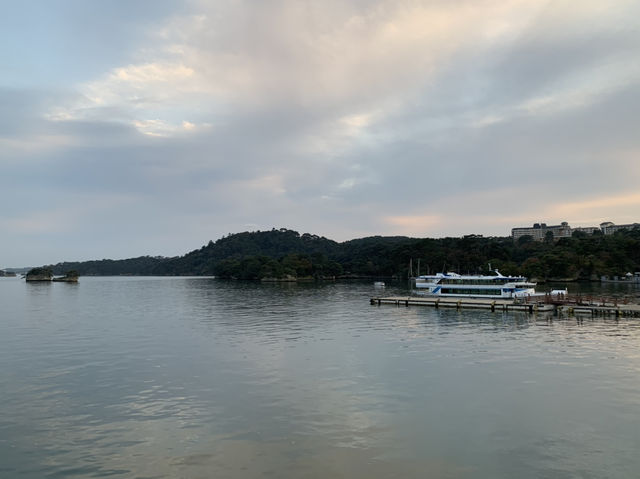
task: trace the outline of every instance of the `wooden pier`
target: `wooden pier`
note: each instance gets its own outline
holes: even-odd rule
[[[591,304],[587,303],[579,303],[568,298],[557,299],[552,301],[544,297],[528,298],[528,300],[469,298],[442,297],[432,296],[393,296],[391,297],[374,297],[370,299],[370,305],[420,306],[427,306],[437,308],[472,309],[482,309],[494,311],[518,311],[531,314],[542,313],[554,313],[561,316],[585,314],[593,316],[640,317],[640,305],[627,303],[621,304],[614,302],[604,302]]]

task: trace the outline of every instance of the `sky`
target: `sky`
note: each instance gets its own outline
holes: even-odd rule
[[[416,1],[350,0],[165,1],[0,0],[0,249],[0,269],[94,259],[182,255],[230,233],[287,228],[340,241],[375,235],[437,237],[466,235],[509,236],[512,227],[566,221],[572,226],[592,226],[608,220],[620,224],[640,222],[640,1],[447,0]]]

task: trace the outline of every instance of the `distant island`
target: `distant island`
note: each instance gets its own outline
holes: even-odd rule
[[[538,281],[567,280],[598,280],[602,276],[613,276],[640,271],[640,228],[626,229],[607,235],[596,233],[588,235],[579,231],[558,240],[548,236],[544,241],[535,241],[531,236],[511,237],[486,237],[471,235],[458,238],[422,238],[373,236],[339,243],[321,236],[281,228],[267,231],[243,232],[226,236],[179,257],[157,257],[145,256],[121,260],[108,259],[80,262],[66,262],[45,266],[58,276],[72,270],[79,275],[212,275],[220,278],[249,280],[282,281],[360,278],[406,278],[411,275],[439,272],[445,270],[460,272],[482,272],[487,270],[489,264],[504,274],[522,274]]]
[[[29,282],[70,282],[74,283],[78,282],[79,273],[74,270],[68,271],[62,276],[54,276],[53,268],[49,267],[42,267],[40,268],[33,268],[26,273],[25,279]]]
[[[25,277],[26,281],[32,282],[36,282],[51,281],[53,277],[53,269],[49,267],[42,267],[40,268],[34,268],[27,272]]]

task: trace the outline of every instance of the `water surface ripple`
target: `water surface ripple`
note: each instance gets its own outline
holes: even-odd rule
[[[17,279],[0,280],[0,391],[0,476],[26,478],[86,477],[293,478],[357,477],[440,478],[627,478],[640,476],[640,324],[639,320],[561,319],[548,316],[369,305],[368,298],[378,293],[371,283],[265,284],[220,281],[209,278],[82,278],[79,284],[29,284]],[[408,294],[404,285],[390,286],[386,293]]]

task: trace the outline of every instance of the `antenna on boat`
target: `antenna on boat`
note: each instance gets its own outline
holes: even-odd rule
[[[417,271],[416,276],[420,276],[420,258],[418,258]]]

